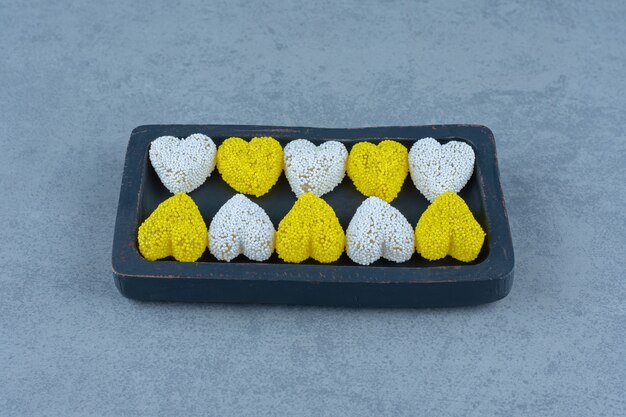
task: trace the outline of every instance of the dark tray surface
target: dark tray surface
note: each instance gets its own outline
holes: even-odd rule
[[[485,300],[464,295],[467,300],[448,303],[444,294],[441,302],[420,304],[429,305],[470,304],[504,297],[512,284],[513,254],[507,216],[499,180],[494,138],[489,128],[472,125],[447,125],[404,127],[384,127],[349,129],[301,128],[255,126],[184,125],[151,125],[135,128],[129,143],[120,196],[113,251],[113,266],[117,285],[124,294],[132,298],[201,301],[263,302],[358,305],[395,305],[391,299],[380,303],[346,302],[332,302],[332,297],[311,294],[310,299],[304,294],[274,298],[268,294],[237,298],[237,292],[243,293],[241,288],[230,289],[235,293],[188,297],[177,295],[193,279],[205,280],[208,288],[217,285],[217,281],[229,280],[231,286],[237,281],[262,283],[263,291],[283,291],[289,282],[303,284],[303,288],[315,283],[370,284],[378,288],[383,284],[408,284],[415,291],[420,284],[467,283],[462,291],[471,291],[471,283],[506,279],[510,276],[510,282],[492,282],[494,288],[501,288]],[[143,259],[137,250],[136,239],[137,228],[159,204],[171,195],[161,183],[148,159],[149,143],[160,135],[183,137],[199,132],[209,135],[218,146],[227,137],[238,136],[248,139],[255,136],[273,136],[284,146],[292,139],[305,138],[317,144],[329,139],[343,142],[349,150],[354,143],[361,141],[379,142],[384,139],[397,140],[409,148],[418,139],[430,136],[442,141],[461,140],[471,145],[476,153],[476,167],[472,177],[460,194],[488,235],[476,261],[466,264],[448,257],[436,262],[427,261],[416,253],[409,261],[399,264],[381,259],[368,267],[354,264],[344,253],[337,262],[323,265],[311,260],[301,264],[285,264],[275,254],[265,263],[257,263],[240,256],[229,263],[218,261],[207,250],[197,263],[179,263],[170,258],[154,262]],[[225,184],[216,169],[204,184],[189,194],[199,207],[207,225],[220,207],[237,192]],[[356,209],[367,198],[356,190],[347,175],[337,188],[322,197],[332,206],[345,230]],[[264,197],[249,197],[264,208],[276,226],[296,200],[283,173],[278,182]],[[400,193],[391,204],[400,210],[414,227],[428,203],[407,177]],[[177,277],[177,281],[166,285],[181,288],[155,292],[156,286],[150,282]],[[449,301],[455,301],[450,289],[445,290],[450,294]],[[265,286],[273,281],[275,288]]]

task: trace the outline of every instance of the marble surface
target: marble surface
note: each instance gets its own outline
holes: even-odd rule
[[[625,137],[626,111],[626,1],[538,1],[383,1],[256,2],[236,1],[153,1],[61,2],[0,0],[0,189],[0,291],[0,414],[4,416],[140,416],[193,415],[405,416],[426,415],[477,416],[626,416],[626,288],[624,246],[626,242]],[[480,307],[431,310],[386,310],[140,303],[123,298],[114,287],[111,271],[111,244],[125,148],[132,128],[147,123],[210,123],[345,127],[447,123],[480,123],[495,132],[516,257],[515,283],[508,298]]]

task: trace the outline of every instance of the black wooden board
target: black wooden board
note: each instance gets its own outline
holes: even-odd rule
[[[513,280],[514,257],[507,214],[500,183],[494,136],[487,127],[476,125],[444,125],[358,128],[354,129],[216,125],[144,125],[133,130],[128,146],[120,194],[112,253],[113,274],[117,288],[127,297],[140,300],[289,304],[376,307],[434,307],[479,304],[501,299],[509,293]],[[399,264],[381,259],[368,267],[354,264],[344,253],[338,261],[330,264],[320,264],[314,261],[297,264],[286,264],[274,254],[268,261],[261,263],[250,261],[241,255],[229,263],[216,260],[207,250],[197,262],[181,263],[169,258],[153,262],[145,260],[137,249],[137,229],[159,204],[171,196],[159,179],[149,161],[148,152],[151,141],[162,135],[185,137],[194,133],[202,133],[211,137],[218,147],[227,137],[237,136],[247,139],[257,136],[273,136],[284,146],[292,139],[305,138],[317,144],[327,140],[342,141],[350,151],[353,144],[363,140],[377,143],[385,139],[400,141],[409,149],[415,140],[431,136],[443,143],[452,140],[466,141],[476,152],[476,166],[472,178],[460,193],[487,234],[483,248],[477,259],[470,263],[462,263],[449,257],[433,262],[425,260],[416,252],[409,261]],[[189,194],[197,204],[208,226],[215,213],[236,192],[225,183],[216,169],[203,185]],[[332,206],[345,230],[357,208],[366,198],[356,190],[347,175],[337,188],[322,197]],[[264,208],[276,227],[296,200],[283,173],[278,182],[264,197],[249,197]],[[414,227],[429,203],[407,177],[400,193],[391,204],[400,210]]]

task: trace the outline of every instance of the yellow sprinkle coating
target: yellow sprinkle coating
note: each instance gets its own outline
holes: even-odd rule
[[[442,259],[447,255],[464,262],[473,261],[478,255],[484,243],[485,233],[462,198],[452,192],[446,192],[437,197],[429,206],[420,218],[415,229],[415,244],[417,252],[427,259],[432,260]]]
[[[310,257],[322,263],[328,263],[336,261],[344,251],[346,238],[344,231],[333,209],[320,197],[309,192],[301,195],[292,208],[280,222],[275,237],[277,255],[286,262],[299,263]]]
[[[225,182],[240,193],[252,195],[258,197],[264,195],[275,185],[283,170],[283,149],[279,142],[271,137],[254,137],[249,143],[238,137],[232,137],[227,139],[219,146],[216,157],[217,168]]]
[[[154,211],[141,225],[138,232],[139,252],[148,260],[152,261],[170,256],[181,262],[194,262],[202,255],[208,244],[208,234],[206,225],[195,202],[186,193],[179,193],[162,202]]]
[[[403,184],[408,173],[408,152],[406,147],[397,141],[385,140],[376,145],[368,142],[360,142],[353,146],[348,157],[346,167],[347,174],[352,180],[357,190],[368,197],[375,196],[384,200],[389,203],[396,198]]]

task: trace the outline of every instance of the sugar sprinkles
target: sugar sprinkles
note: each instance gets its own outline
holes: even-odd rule
[[[179,139],[172,136],[162,136],[151,142],[149,153],[149,157],[152,165],[165,187],[173,194],[182,192],[188,193],[194,190],[204,183],[211,174],[215,166],[216,146],[210,137],[197,133],[191,135],[184,139]]]
[[[258,205],[242,194],[237,194],[227,201],[214,216],[209,228],[209,250],[219,260],[231,262],[238,255],[242,254],[249,259],[256,261],[265,261],[271,256],[274,250],[274,238],[275,232],[272,222],[264,210]]]
[[[451,141],[443,145],[431,137],[421,139],[414,143],[408,155],[409,163],[409,170],[413,181],[417,189],[431,202],[438,196],[445,192],[460,192],[472,175],[474,167],[475,155],[472,147],[461,141]]]
[[[346,232],[347,243],[346,248],[347,255],[354,262],[363,265],[368,265],[382,258],[399,263],[410,259],[415,250],[413,228],[401,212],[383,200],[376,197],[369,197],[359,207],[351,220]]]
[[[285,173],[294,194],[298,197],[306,192],[310,192],[316,195],[321,196],[333,190],[344,179],[346,161],[348,153],[344,145],[336,141],[327,141],[318,146],[305,139],[297,139],[286,145],[284,149],[284,157]]]

